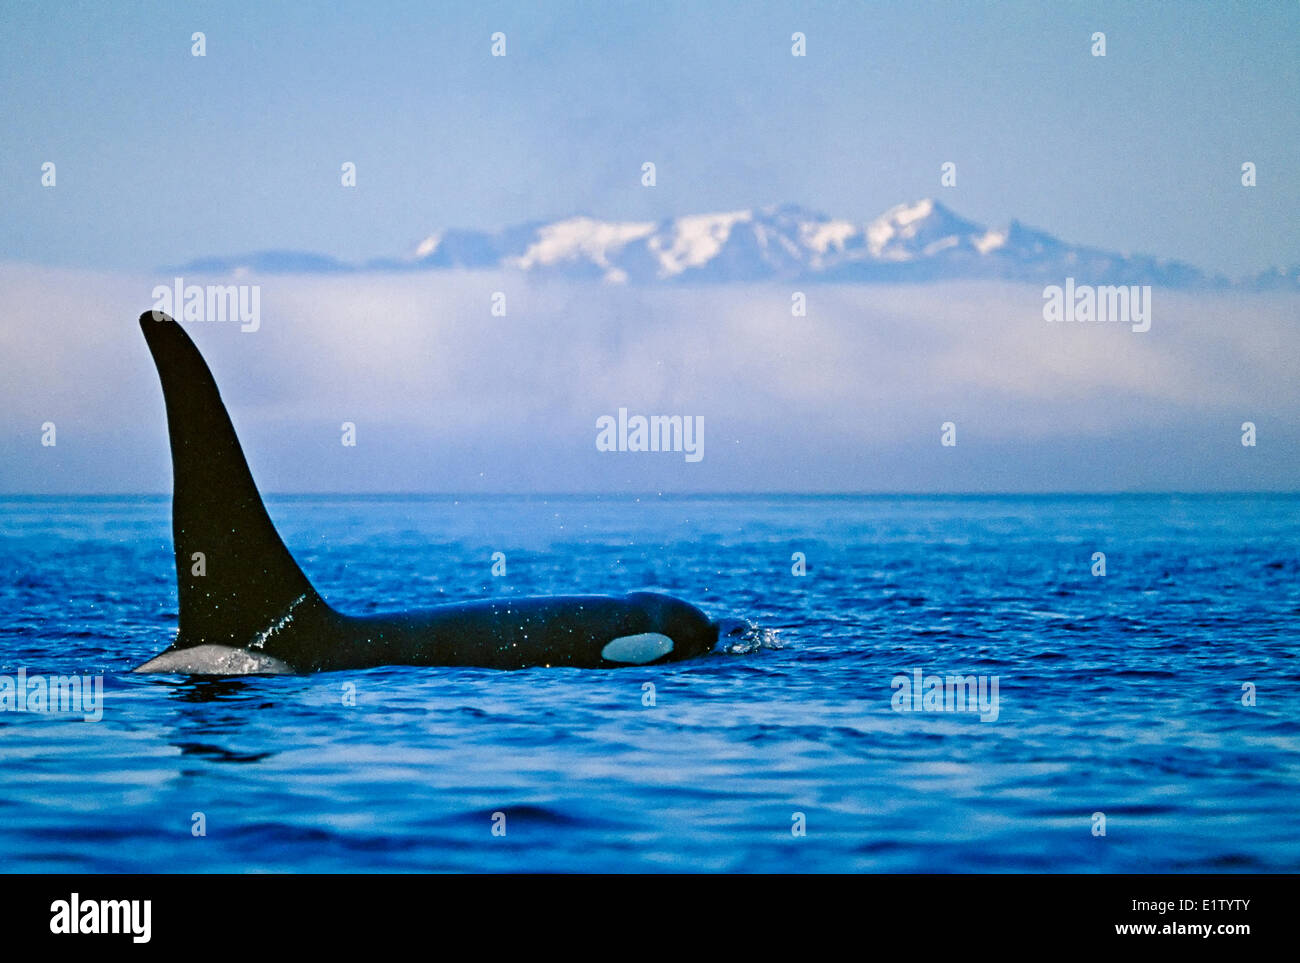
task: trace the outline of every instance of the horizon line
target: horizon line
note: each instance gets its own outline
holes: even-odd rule
[[[491,492],[395,491],[354,492],[338,491],[276,491],[260,493],[266,498],[387,499],[554,498],[572,499],[593,498],[949,498],[955,497],[981,498],[1085,498],[1154,497],[1300,497],[1300,488],[1292,489],[1234,489],[1188,490],[1170,489],[1085,491],[1069,490],[1032,491],[1000,490],[983,491],[973,490],[906,491],[888,490],[790,491],[735,491],[719,490],[670,492],[626,490],[602,492],[581,491]],[[171,491],[66,492],[0,492],[0,499],[50,500],[63,499],[160,499],[172,497]]]

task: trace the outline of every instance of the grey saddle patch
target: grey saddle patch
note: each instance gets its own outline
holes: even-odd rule
[[[622,636],[612,640],[602,648],[601,657],[607,661],[628,664],[646,664],[672,652],[674,645],[672,639],[660,633],[642,633],[637,635]]]
[[[290,674],[295,671],[285,662],[263,653],[217,645],[202,645],[184,649],[167,651],[138,667],[133,671],[145,673],[166,673],[208,675]]]

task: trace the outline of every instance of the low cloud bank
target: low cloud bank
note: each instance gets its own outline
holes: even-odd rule
[[[990,282],[887,286],[808,285],[805,316],[793,315],[791,286],[762,284],[656,289],[530,279],[513,273],[440,272],[365,276],[185,277],[186,284],[258,284],[261,316],[256,332],[243,332],[238,320],[185,325],[209,360],[263,491],[994,491],[1235,490],[1300,488],[1300,324],[1296,294],[1195,294],[1153,289],[1149,332],[1114,323],[1046,322],[1042,286]],[[170,277],[111,275],[9,264],[0,267],[0,492],[168,491],[170,479],[161,391],[135,320]],[[597,421],[622,409],[633,415],[703,419],[703,458],[688,461],[680,451],[598,451]],[[1240,444],[1245,421],[1257,425],[1256,447]],[[955,448],[940,445],[943,423],[955,425]],[[56,425],[57,444],[42,445],[44,424]],[[343,445],[343,423],[355,425],[355,446]]]

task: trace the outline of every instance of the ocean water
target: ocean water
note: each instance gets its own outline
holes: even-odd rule
[[[1123,497],[270,498],[269,510],[304,569],[334,606],[357,614],[493,596],[659,589],[691,600],[716,617],[748,619],[779,641],[673,665],[612,670],[388,668],[307,676],[213,679],[131,675],[129,670],[168,645],[176,625],[168,498],[0,498],[0,674],[103,674],[103,717],[0,711],[0,858],[6,871],[139,872],[162,871],[1300,871],[1300,664],[1300,497],[1130,496]],[[997,677],[997,720],[969,711],[894,711],[895,677],[930,674]],[[506,576],[490,576],[495,551],[507,554]],[[1093,552],[1106,553],[1106,576],[1091,574]],[[794,552],[806,556],[806,575],[792,575]]]

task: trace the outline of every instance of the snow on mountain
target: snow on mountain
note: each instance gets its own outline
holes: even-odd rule
[[[537,230],[536,237],[521,254],[514,256],[506,255],[502,260],[509,266],[525,270],[583,269],[584,264],[597,269],[606,280],[618,282],[627,280],[627,272],[614,263],[627,245],[645,238],[654,232],[654,222],[634,223],[613,223],[597,221],[588,217],[577,217],[543,226]]]
[[[915,204],[896,206],[871,222],[865,228],[868,250],[873,258],[886,261],[908,261],[935,255],[948,250],[972,243],[975,237],[984,233],[983,229],[958,217],[946,208],[931,199],[925,199]]]
[[[750,281],[926,282],[960,278],[1047,281],[1072,276],[1081,283],[1158,284],[1173,287],[1225,286],[1229,283],[1181,263],[1075,246],[1015,221],[995,230],[966,220],[931,198],[896,206],[867,223],[828,217],[793,205],[684,216],[666,221],[603,221],[587,216],[519,225],[499,232],[444,230],[426,236],[405,257],[377,259],[351,266],[326,256],[302,252],[264,252],[237,258],[207,258],[176,269],[209,273],[333,273],[349,271],[402,271],[455,268],[516,270],[538,275],[619,283],[720,283]],[[1250,289],[1300,289],[1300,270],[1270,271],[1239,283]]]

